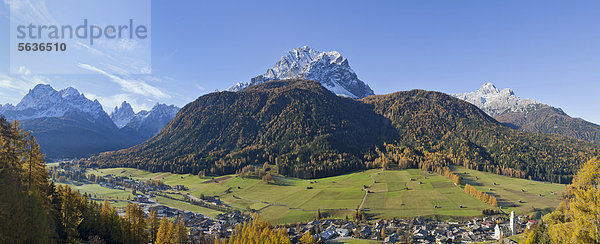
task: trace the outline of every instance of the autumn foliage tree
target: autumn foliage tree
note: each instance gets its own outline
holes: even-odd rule
[[[453,182],[454,183],[459,186],[461,185],[462,181],[461,177],[451,171],[449,167],[445,167],[443,170],[442,175]]]
[[[174,241],[175,237],[173,230],[173,223],[163,216],[162,220],[161,218],[160,226],[159,226],[156,240],[156,244],[174,244],[173,239]]]
[[[544,217],[544,222],[539,224],[539,228],[535,228],[528,236],[527,243],[536,243],[541,237],[550,238],[552,243],[600,243],[600,158],[595,158],[582,165],[572,183],[569,185],[563,194],[563,200],[557,209],[550,214]]]
[[[466,193],[467,193],[475,197],[480,200],[493,206],[497,208],[498,204],[496,197],[480,191],[478,190],[474,187],[468,184],[466,184],[464,189]]]
[[[233,236],[227,240],[221,240],[222,243],[234,244],[257,243],[266,243],[264,244],[273,243],[279,243],[283,244],[287,243],[291,243],[286,228],[282,227],[278,228],[275,228],[265,221],[258,220],[258,216],[256,214],[253,220],[240,225],[236,226]]]
[[[91,200],[87,194],[83,195],[66,185],[54,185],[49,179],[46,171],[45,160],[35,139],[21,129],[18,121],[9,124],[4,118],[0,118],[0,243],[140,243],[145,243],[149,241],[147,223],[152,221],[146,219],[139,205],[131,204],[127,205],[125,217],[120,217],[107,200],[101,203]]]
[[[313,236],[310,232],[311,231],[306,231],[302,236],[300,240],[300,243],[305,244],[315,244],[316,242],[315,238]]]

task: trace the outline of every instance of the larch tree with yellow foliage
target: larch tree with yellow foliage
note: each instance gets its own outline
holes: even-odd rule
[[[258,216],[255,214],[253,221],[245,223],[241,225],[236,226],[234,234],[232,236],[226,243],[233,244],[259,243],[263,244],[282,244],[291,243],[289,236],[286,229],[284,227],[276,229],[267,222],[258,220]]]
[[[306,231],[302,236],[300,240],[301,243],[304,244],[315,244],[316,242],[316,241],[313,236],[314,235],[311,235],[310,231]]]
[[[583,165],[578,172],[573,181],[567,188],[563,196],[563,201],[557,209],[552,213],[545,216],[542,225],[548,225],[536,229],[530,233],[526,243],[539,243],[539,237],[549,236],[552,243],[600,243],[600,159],[594,158]]]
[[[157,235],[156,244],[175,244],[173,241],[174,237],[173,228],[173,223],[163,216],[162,220],[161,218],[161,222]]]

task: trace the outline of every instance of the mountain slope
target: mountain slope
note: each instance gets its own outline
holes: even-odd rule
[[[173,105],[159,104],[158,103],[149,111],[143,110],[134,115],[129,121],[121,130],[133,130],[140,134],[143,138],[148,139],[153,136],[157,134],[165,125],[175,117],[180,108]]]
[[[93,120],[88,115],[83,113],[73,112],[61,117],[46,117],[21,121],[22,127],[26,130],[30,130],[36,138],[42,149],[49,159],[53,159],[83,157],[99,152],[115,150],[128,147],[139,143],[139,139],[134,137],[124,137],[116,128],[112,122],[107,121]]]
[[[387,121],[373,112],[369,106],[354,100],[337,96],[327,90],[317,82],[309,81],[286,80],[268,82],[248,88],[240,92],[224,92],[208,94],[185,106],[178,114],[159,134],[148,141],[131,148],[114,152],[104,153],[93,159],[94,162],[109,163],[103,165],[123,165],[146,168],[155,171],[196,172],[202,170],[214,174],[232,173],[248,164],[263,163],[267,161],[279,163],[280,171],[288,175],[306,178],[326,176],[362,168],[362,155],[384,141],[395,136],[395,132]]]
[[[360,80],[349,65],[348,60],[344,58],[337,51],[325,52],[320,52],[306,46],[291,50],[287,55],[282,57],[273,67],[267,70],[265,74],[252,78],[249,83],[240,82],[227,90],[232,91],[240,91],[250,86],[259,84],[273,80],[298,79],[302,79],[319,81],[322,85],[331,91],[336,94],[353,98],[362,98],[374,94],[370,87]]]
[[[317,82],[300,80],[269,81],[249,88],[241,92],[222,92],[208,94],[185,106],[171,122],[157,135],[145,143],[119,151],[103,153],[86,163],[103,167],[124,166],[153,170],[195,174],[202,171],[208,174],[224,174],[236,172],[246,165],[268,163],[277,164],[280,174],[305,178],[322,177],[390,163],[403,167],[417,167],[434,171],[451,164],[463,165],[470,168],[508,175],[560,182],[568,182],[579,163],[599,154],[599,148],[589,143],[558,136],[540,135],[516,131],[504,126],[471,104],[441,93],[417,90],[370,97],[356,100],[336,96]]]
[[[134,112],[130,104],[124,101],[120,107],[116,107],[110,116],[111,118],[120,129],[122,133],[131,137],[137,137],[141,138],[138,143],[146,140],[157,134],[169,121],[175,117],[180,108],[173,105],[159,104],[158,102],[150,111],[142,110],[137,113]]]
[[[518,177],[528,177],[556,182],[569,182],[576,170],[579,164],[600,153],[600,148],[591,144],[561,136],[529,133],[514,130],[504,126],[473,105],[442,93],[416,90],[385,95],[371,96],[361,100],[366,103],[373,105],[376,112],[391,120],[401,137],[395,146],[407,146],[418,150],[425,155],[416,158],[422,168],[432,169],[440,164],[458,164],[469,168]],[[388,153],[394,154],[398,148],[388,147]],[[400,157],[411,156],[398,152]]]
[[[595,144],[600,145],[600,125],[595,124],[581,119],[570,117],[560,109],[548,106],[543,107],[527,113],[507,113],[496,116],[495,118],[502,123],[512,128],[532,132],[562,135],[577,139],[584,140]]]
[[[506,89],[499,91],[492,83],[486,83],[476,92],[457,94],[455,96],[460,99],[470,102],[483,110],[505,125],[515,129],[537,133],[564,135],[576,139],[584,140],[595,144],[600,145],[600,126],[581,119],[573,118],[566,114],[560,109],[529,99],[522,99],[517,97],[512,90]]]
[[[0,115],[6,117],[9,121],[19,120],[25,130],[29,130],[37,139],[48,159],[83,157],[99,152],[119,149],[135,145],[143,140],[137,135],[125,135],[119,132],[118,128],[104,111],[101,105],[97,100],[91,101],[78,91],[70,87],[57,92],[51,86],[41,84],[35,86],[16,106],[6,105],[0,109]]]

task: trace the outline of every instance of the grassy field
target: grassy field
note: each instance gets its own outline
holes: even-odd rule
[[[275,176],[276,184],[266,184],[257,179],[243,178],[231,175],[214,178],[166,173],[152,173],[142,170],[127,168],[111,168],[88,172],[101,175],[111,174],[119,176],[126,176],[138,179],[158,179],[170,185],[184,185],[190,189],[185,192],[197,197],[204,196],[218,196],[225,202],[239,209],[252,209],[259,210],[262,217],[276,224],[303,222],[314,219],[318,209],[327,216],[342,218],[347,216],[351,218],[357,206],[361,204],[365,193],[362,187],[371,185],[363,206],[372,217],[379,218],[434,216],[442,218],[463,218],[481,215],[483,209],[492,207],[465,193],[461,187],[457,186],[442,176],[415,169],[382,171],[377,169],[314,180],[304,180]],[[557,206],[565,185],[544,183],[495,175],[457,167],[455,171],[480,190],[497,196],[501,205],[509,210],[515,210],[517,214],[528,214],[533,208],[553,208]],[[176,206],[165,198],[158,200]],[[518,207],[505,207],[513,204]],[[178,206],[184,209],[191,206]]]
[[[185,210],[193,212],[202,214],[207,216],[214,217],[219,214],[221,213],[221,212],[207,208],[202,207],[194,205],[184,202],[171,199],[160,196],[158,196],[158,202],[159,204],[182,210]]]
[[[497,197],[500,206],[508,212],[513,210],[518,214],[526,214],[532,211],[534,208],[539,209],[554,208],[559,205],[561,197],[566,185],[560,184],[542,182],[519,179],[467,169],[460,167],[455,167],[454,172],[460,175],[466,181],[464,182],[474,186],[481,191]]]
[[[134,169],[114,169],[109,169],[97,171],[90,170],[88,173],[100,175],[112,174],[122,176],[126,176],[133,175],[130,177],[137,179],[160,179],[164,182],[170,185],[186,185],[192,183],[191,179],[198,180],[200,179],[196,176],[186,175],[179,175],[167,173],[161,173],[155,174],[145,171]],[[119,190],[102,187],[97,184],[87,184],[79,186],[71,184],[69,184],[70,187],[82,194],[87,193],[92,195],[92,197],[100,199],[107,199],[111,202],[111,206],[119,208],[124,207],[129,203],[123,201],[133,197],[131,190]],[[214,217],[222,212],[214,210],[159,196],[158,201],[159,204],[178,209],[190,211]],[[183,196],[176,194],[167,194],[172,198],[183,200]]]
[[[59,166],[59,162],[56,162],[52,163],[47,163],[46,166],[47,168],[52,167],[54,167]]]
[[[176,185],[186,185],[197,184],[199,179],[198,176],[189,174],[183,174],[161,173],[153,173],[146,171],[137,169],[129,168],[109,168],[111,169],[88,170],[88,174],[102,175],[106,175],[110,174],[118,176],[125,176],[129,177],[133,179],[138,179],[142,180],[149,179],[160,180],[166,184],[173,186]]]
[[[77,191],[82,194],[87,193],[93,198],[98,199],[105,199],[110,200],[111,206],[119,208],[119,207],[123,207],[127,205],[127,203],[122,201],[135,197],[131,193],[131,191],[125,190],[120,190],[103,187],[97,184],[87,184],[78,186],[76,185],[68,184],[73,190]],[[59,184],[66,185],[61,183]]]
[[[492,207],[466,194],[461,188],[445,178],[437,174],[430,174],[424,171],[413,169],[398,171],[385,171],[373,176],[376,182],[371,189],[372,192],[368,196],[364,207],[371,210],[378,217],[405,217],[438,215],[439,216],[476,216],[480,215],[482,210]]]

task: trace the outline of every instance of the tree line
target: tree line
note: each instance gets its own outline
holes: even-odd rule
[[[455,184],[459,186],[462,184],[462,178],[458,175],[452,172],[450,168],[449,167],[445,167],[443,170],[442,175],[453,182]]]
[[[480,191],[478,190],[474,187],[468,184],[466,184],[464,188],[464,191],[469,194],[484,202],[493,206],[497,208],[498,204],[496,197]]]
[[[470,169],[514,177],[561,183],[570,183],[578,165],[600,154],[600,146],[561,136],[521,132],[504,126],[473,105],[442,93],[419,90],[372,96],[358,100],[336,97],[317,83],[299,80],[274,82],[239,93],[212,93],[201,97],[184,108],[173,121],[152,139],[132,148],[101,154],[83,162],[93,167],[135,167],[151,171],[211,175],[235,174],[249,165],[274,164],[281,175],[306,179],[328,177],[354,171],[378,167],[418,168],[443,174],[444,167],[459,165]]]
[[[539,221],[534,229],[528,233],[525,243],[600,243],[600,158],[595,158],[582,165],[571,184],[567,186],[560,204],[552,213],[546,215]]]
[[[281,227],[277,228],[272,226],[268,222],[259,220],[258,215],[255,215],[252,221],[241,224],[236,226],[233,234],[228,240],[227,238],[221,239],[217,239],[214,243],[221,244],[244,244],[248,243],[275,244],[282,244],[291,243],[288,233],[287,229],[285,227]]]
[[[45,160],[35,139],[20,128],[19,122],[8,123],[4,118],[0,118],[0,186],[0,243],[79,243],[83,242],[96,243],[188,243],[187,230],[181,221],[177,222],[176,228],[165,227],[165,218],[160,222],[154,210],[146,217],[142,208],[135,204],[129,204],[125,209],[125,214],[122,218],[106,199],[102,204],[91,200],[87,194],[82,195],[68,186],[56,185],[50,181],[45,165]],[[156,238],[167,235],[168,241],[161,241]]]

